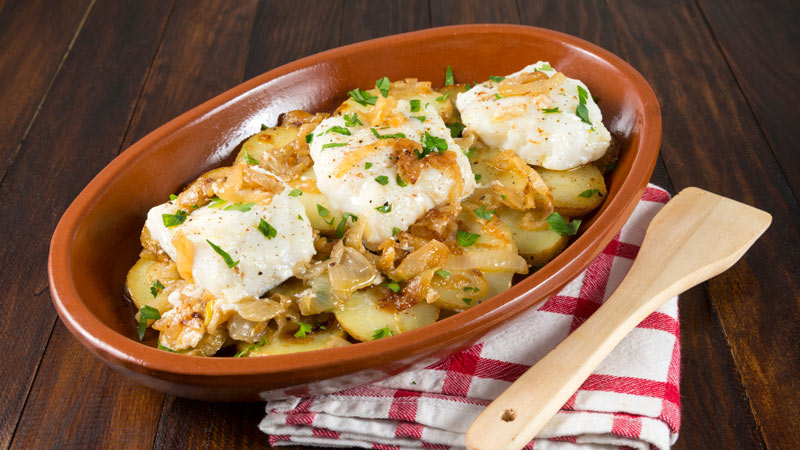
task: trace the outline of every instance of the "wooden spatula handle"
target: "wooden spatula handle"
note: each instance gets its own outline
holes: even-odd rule
[[[737,261],[769,225],[772,216],[754,208],[696,188],[688,188],[680,193],[660,211],[651,223],[637,258],[626,277],[611,297],[585,322],[554,349],[527,371],[481,413],[465,435],[467,448],[473,450],[511,450],[523,448],[561,408],[595,369],[633,328],[668,299],[724,271]]]

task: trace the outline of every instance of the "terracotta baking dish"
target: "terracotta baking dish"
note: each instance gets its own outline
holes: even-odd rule
[[[660,109],[654,94],[643,77],[620,58],[590,43],[562,33],[539,28],[505,25],[467,25],[432,29],[387,37],[330,50],[287,64],[248,81],[179,116],[141,139],[115,159],[93,179],[65,212],[53,235],[49,258],[50,287],[54,304],[63,322],[82,344],[113,368],[147,386],[179,396],[218,401],[252,400],[331,391],[372,381],[403,370],[432,362],[470,344],[482,335],[554,293],[587,266],[621,228],[643,192],[656,161],[661,137]],[[458,81],[472,82],[515,71],[538,60],[545,60],[571,77],[582,79],[599,99],[605,123],[622,144],[622,158],[609,181],[609,193],[603,206],[588,222],[580,235],[559,257],[499,296],[437,323],[390,338],[328,350],[260,358],[205,358],[177,355],[141,344],[136,337],[134,320],[122,294],[124,274],[136,259],[140,248],[138,238],[147,211],[206,170],[225,163],[239,143],[258,130],[261,123],[274,124],[281,113],[294,109],[332,110],[353,87],[370,88],[382,75],[395,79],[414,77],[442,85],[446,65],[451,65]]]

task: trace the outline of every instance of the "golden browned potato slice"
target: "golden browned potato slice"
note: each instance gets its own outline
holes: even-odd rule
[[[431,285],[436,291],[439,297],[433,304],[443,309],[450,310],[463,310],[471,307],[502,292],[510,287],[514,273],[510,271],[494,272],[482,272],[478,270],[443,273],[434,274]]]
[[[593,165],[589,164],[566,171],[557,171],[540,168],[536,169],[550,189],[553,199],[555,210],[565,216],[575,217],[584,215],[592,211],[600,205],[607,193],[606,187],[603,176],[599,169]]]
[[[525,212],[504,208],[497,212],[499,217],[509,228],[517,247],[519,254],[524,257],[529,264],[536,267],[541,267],[561,252],[566,246],[569,240],[567,236],[563,236],[549,229],[541,230],[529,230],[523,229],[520,225]],[[565,220],[569,221],[569,217],[565,217]]]
[[[169,293],[169,289],[162,289],[152,284],[157,280],[165,287],[172,281],[180,278],[174,265],[168,263],[145,258],[140,258],[129,271],[126,277],[126,286],[129,296],[139,310],[145,306],[150,306],[158,309],[161,314],[172,308],[167,299]],[[153,292],[157,292],[156,296],[152,296]],[[150,290],[155,287],[155,291]]]
[[[271,337],[264,346],[252,346],[250,350],[243,355],[249,357],[274,355],[303,352],[345,346],[351,344],[346,338],[342,329],[337,323],[333,322],[324,330],[320,329],[308,334],[304,337],[296,337],[290,333],[282,333],[281,335]],[[241,351],[250,345],[240,342],[238,350]]]
[[[240,152],[236,155],[235,163],[246,162],[245,152],[252,158],[258,161],[264,160],[264,154],[272,149],[281,147],[290,144],[297,136],[300,127],[292,124],[287,124],[269,128],[254,135],[245,141]]]
[[[418,328],[435,322],[439,314],[439,307],[426,303],[419,303],[402,311],[397,311],[393,306],[381,307],[380,302],[381,298],[379,289],[367,289],[356,292],[345,301],[342,309],[335,312],[336,319],[349,335],[360,341],[370,341],[375,336],[385,337]],[[379,330],[388,330],[380,334]]]

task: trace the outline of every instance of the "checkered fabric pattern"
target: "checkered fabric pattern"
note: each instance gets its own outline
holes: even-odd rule
[[[426,448],[433,449],[463,449],[465,431],[485,406],[534,363],[546,354],[590,316],[616,288],[631,266],[650,220],[670,198],[664,190],[651,185],[646,190],[629,221],[611,243],[584,271],[557,294],[487,335],[477,344],[423,369],[406,372],[377,383],[322,396],[269,401],[260,429],[269,435],[271,445],[308,445],[332,447],[353,447],[389,450]],[[627,449],[668,449],[676,440],[680,422],[679,376],[680,372],[680,352],[677,301],[676,297],[638,325],[594,372],[526,449],[614,448]]]

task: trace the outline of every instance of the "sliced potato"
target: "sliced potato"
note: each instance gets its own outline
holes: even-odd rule
[[[398,312],[393,306],[382,307],[380,303],[381,297],[380,290],[373,288],[358,291],[349,297],[344,303],[343,308],[335,312],[336,318],[347,333],[359,341],[371,341],[376,331],[388,327],[392,334],[397,334],[430,324],[437,320],[439,313],[439,307],[423,302]]]
[[[519,254],[524,257],[529,264],[537,267],[541,267],[561,252],[566,246],[569,240],[567,236],[563,236],[549,229],[541,230],[529,230],[523,229],[520,225],[525,212],[504,208],[497,211],[499,217],[506,225],[510,230],[517,247]]]
[[[324,349],[352,345],[345,337],[343,330],[335,321],[331,321],[331,325],[324,330],[318,330],[308,334],[303,338],[299,338],[290,333],[282,333],[281,335],[271,337],[264,346],[252,348],[245,356],[251,357],[294,353]],[[238,350],[240,351],[249,345],[240,342]]]
[[[606,187],[603,176],[599,169],[591,164],[566,171],[557,171],[540,168],[536,169],[550,189],[553,199],[555,210],[565,216],[575,217],[584,215],[592,211],[600,205],[607,193]],[[581,196],[582,193],[586,193],[587,197]]]
[[[435,275],[430,285],[436,290],[439,297],[433,304],[443,309],[450,310],[462,310],[467,309],[509,288],[511,284],[514,273],[509,271],[497,272],[482,272],[478,270],[460,272],[452,272],[446,277]]]
[[[180,278],[175,270],[175,274],[170,274],[168,264],[163,262],[145,258],[140,258],[129,271],[126,277],[126,288],[131,299],[139,310],[145,306],[150,306],[158,309],[161,314],[172,308],[171,304],[167,300],[170,290],[166,288],[159,291],[155,298],[151,291],[152,283],[158,279],[164,285],[168,285],[170,281]],[[165,278],[159,279],[152,276],[153,272],[157,273],[164,272],[171,277],[169,280]]]
[[[292,124],[288,124],[268,128],[254,135],[245,141],[240,151],[236,156],[235,163],[245,162],[245,151],[252,158],[261,161],[264,157],[264,153],[289,144],[296,138],[300,127]]]

